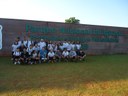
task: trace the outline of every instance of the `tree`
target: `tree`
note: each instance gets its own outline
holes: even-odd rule
[[[69,19],[65,19],[65,23],[66,23],[79,24],[80,22],[80,20],[75,18],[76,17],[70,17]]]

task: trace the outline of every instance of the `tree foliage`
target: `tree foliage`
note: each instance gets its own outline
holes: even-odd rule
[[[80,20],[75,18],[76,17],[70,17],[69,19],[65,19],[65,23],[66,23],[79,24],[80,22]]]

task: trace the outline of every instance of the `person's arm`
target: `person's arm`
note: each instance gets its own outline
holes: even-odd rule
[[[83,58],[87,57],[86,56],[85,52],[83,52]]]
[[[15,57],[16,53],[16,52],[14,52],[13,54]]]
[[[47,58],[49,59],[50,52],[49,54],[48,52]]]
[[[68,57],[69,53],[67,50],[67,55]]]

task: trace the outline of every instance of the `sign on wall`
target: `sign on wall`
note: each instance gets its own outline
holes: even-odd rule
[[[0,26],[0,51],[2,48],[2,28],[3,28],[1,24]]]
[[[24,38],[24,36],[28,36],[33,40],[37,41],[41,39],[43,39],[49,41],[63,41],[67,40],[68,41],[75,42],[80,41],[82,45],[82,50],[85,50],[86,54],[90,54],[94,55],[101,54],[109,54],[124,53],[128,53],[128,28],[119,27],[105,26],[88,25],[84,24],[70,24],[54,22],[37,21],[27,20],[9,19],[4,19],[0,18],[0,56],[7,55],[7,56],[11,55],[11,46],[15,39],[15,38],[20,37],[21,40],[25,39]]]

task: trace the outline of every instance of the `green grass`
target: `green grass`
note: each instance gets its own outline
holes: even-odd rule
[[[29,65],[13,65],[9,57],[0,57],[0,96],[128,96],[128,55],[107,55],[105,56],[88,56],[85,61],[82,62],[64,63],[47,64]]]

